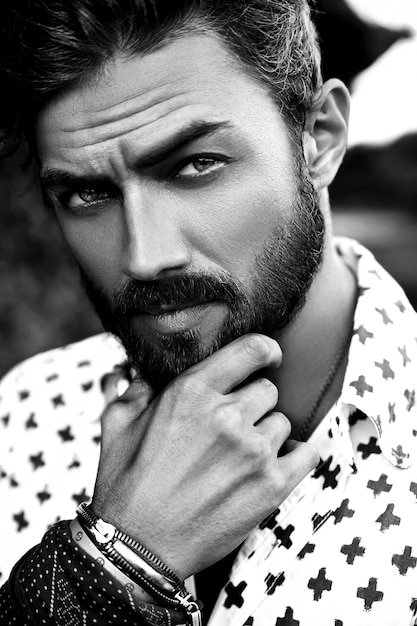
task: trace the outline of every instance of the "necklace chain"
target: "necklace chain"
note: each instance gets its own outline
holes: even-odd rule
[[[351,327],[343,343],[339,349],[331,365],[326,378],[308,415],[304,422],[302,423],[297,435],[297,440],[302,441],[306,440],[309,430],[315,419],[319,408],[334,380],[342,362],[347,353],[350,343],[352,335],[352,329]]]

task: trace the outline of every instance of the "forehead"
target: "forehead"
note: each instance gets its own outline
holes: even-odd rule
[[[129,57],[120,55],[113,58],[95,78],[69,89],[53,100],[39,113],[36,125],[38,146],[41,157],[66,159],[73,161],[86,158],[87,154],[93,159],[107,149],[113,149],[116,141],[119,149],[129,150],[133,141],[145,150],[157,140],[162,141],[185,125],[202,120],[209,122],[232,122],[246,133],[272,132],[271,125],[277,122],[282,132],[282,122],[275,104],[264,86],[248,74],[238,60],[234,58],[225,45],[217,36],[209,34],[197,35],[183,35],[153,52]]]

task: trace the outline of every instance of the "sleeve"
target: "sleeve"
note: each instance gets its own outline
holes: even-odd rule
[[[170,607],[162,607],[148,601],[145,593],[128,579],[111,576],[111,569],[106,568],[103,558],[94,559],[84,552],[73,539],[68,521],[63,521],[52,527],[45,535],[41,543],[32,549],[14,566],[9,579],[0,590],[0,623],[5,626],[16,626],[50,625],[61,626],[91,625],[102,626],[128,624],[132,626],[164,626],[185,625],[187,621],[185,615]]]

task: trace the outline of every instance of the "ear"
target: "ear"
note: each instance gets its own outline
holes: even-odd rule
[[[317,190],[328,187],[333,180],[340,166],[346,150],[350,100],[349,92],[344,84],[339,79],[332,79],[325,82],[318,96],[314,109],[308,113],[304,138],[304,154],[309,171]]]

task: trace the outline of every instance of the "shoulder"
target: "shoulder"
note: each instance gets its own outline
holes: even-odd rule
[[[31,387],[36,382],[49,380],[64,376],[75,368],[80,370],[84,368],[101,369],[100,365],[105,367],[120,362],[124,357],[124,352],[119,342],[111,334],[103,333],[77,342],[43,352],[29,358],[14,366],[3,378],[0,382],[0,388],[12,386],[22,386],[23,382],[27,382]]]
[[[358,286],[358,299],[354,316],[353,333],[341,399],[348,407],[353,407],[372,420],[378,439],[378,444],[387,459],[397,468],[406,468],[417,463],[417,314],[400,285],[384,269],[366,248],[350,240],[338,239],[337,244],[339,251],[355,273]]]
[[[100,416],[106,405],[106,398],[102,388],[103,378],[125,359],[124,351],[114,338],[106,334],[101,334],[73,344],[36,355],[13,368],[0,383],[0,500],[4,505],[0,522],[0,551],[2,555],[1,568],[4,576],[22,552],[38,542],[49,525],[58,519],[72,518],[76,504],[92,495],[99,457]]]
[[[11,426],[12,422],[21,424],[22,420],[30,420],[31,416],[36,414],[38,418],[47,419],[48,415],[71,411],[71,415],[76,415],[78,409],[92,403],[99,409],[102,403],[101,382],[103,376],[112,370],[125,359],[124,351],[118,341],[110,335],[104,333],[63,347],[50,350],[32,357],[15,366],[0,382],[0,426]]]

